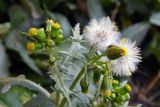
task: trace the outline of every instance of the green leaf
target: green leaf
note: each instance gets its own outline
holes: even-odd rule
[[[42,16],[42,11],[39,6],[34,4],[34,2],[36,2],[35,0],[20,0],[25,9],[29,12],[34,19],[39,19]],[[37,2],[38,2],[38,1]]]
[[[136,41],[137,46],[138,45],[142,42],[146,35],[150,27],[150,24],[146,22],[139,22],[141,23],[137,23],[131,26],[126,29],[125,28],[122,32],[122,36],[123,36],[132,40],[132,41]]]
[[[11,22],[11,24],[13,27],[17,27],[19,25],[23,23],[27,20],[28,15],[23,9],[23,8],[18,5],[12,5],[9,9],[9,14]]]
[[[18,34],[19,33],[14,30],[12,30],[8,35],[5,40],[6,47],[14,50],[18,52],[22,58],[25,63],[32,69],[37,73],[41,75],[42,74],[40,70],[35,64],[32,59],[31,59],[27,53],[27,52],[24,46],[24,40],[23,39],[25,38],[20,38],[22,37]]]
[[[8,69],[9,65],[9,61],[7,55],[5,51],[5,49],[1,42],[1,39],[0,41],[0,77],[7,77],[9,74]]]
[[[150,16],[149,21],[151,23],[155,25],[160,26],[160,12],[156,12],[158,13],[154,13]]]
[[[5,106],[8,107],[22,107],[22,104],[24,104],[24,107],[35,107],[39,106],[44,107],[54,107],[54,105],[52,101],[51,103],[50,97],[50,93],[39,85],[29,80],[25,79],[21,77],[14,78],[10,77],[6,78],[0,78],[0,88],[1,92],[0,99],[0,103],[3,103],[3,105],[7,103],[8,105],[8,103],[12,106]],[[17,104],[16,106],[14,105],[15,103]],[[7,95],[7,97],[3,97]],[[11,92],[9,91],[12,90]],[[30,106],[33,105],[35,106]],[[35,96],[36,95],[38,96]],[[34,99],[31,99],[32,98]]]
[[[24,87],[18,86],[14,86],[12,87],[8,90],[8,91],[4,93],[0,93],[0,105],[3,105],[5,107],[22,107],[23,104],[30,100],[33,96],[34,92]]]
[[[123,2],[127,5],[125,7],[129,14],[133,14],[133,13],[137,12],[141,14],[146,14],[147,13],[149,9],[146,4],[146,1],[144,0],[123,0]]]
[[[0,36],[5,34],[8,33],[9,29],[10,31],[11,26],[9,22],[4,22],[6,23],[0,24]]]
[[[90,18],[99,18],[105,16],[105,14],[100,3],[100,0],[87,0],[88,11],[89,13]]]

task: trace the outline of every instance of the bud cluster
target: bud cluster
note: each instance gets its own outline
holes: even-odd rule
[[[52,64],[55,62],[55,58],[52,54],[51,56],[51,52],[50,52],[52,47],[56,45],[60,45],[63,41],[63,36],[60,24],[56,22],[55,23],[52,19],[48,19],[46,22],[46,28],[37,28],[33,27],[28,30],[27,35],[35,40],[33,41],[29,41],[26,46],[27,50],[30,52],[32,52],[36,50],[41,49],[44,47],[46,49],[49,54],[49,63]]]
[[[127,83],[124,87],[120,87],[119,81],[114,79],[113,80],[108,82],[106,81],[105,80],[103,84],[108,85],[108,84],[112,84],[112,89],[108,91],[107,89],[105,93],[108,93],[106,94],[102,94],[104,97],[104,102],[109,103],[113,104],[112,105],[112,107],[117,107],[122,105],[127,101],[130,99],[130,94],[129,94],[131,91],[131,86],[128,84]]]

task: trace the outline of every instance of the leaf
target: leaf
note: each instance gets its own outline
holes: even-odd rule
[[[9,61],[7,55],[5,51],[5,49],[2,44],[0,39],[0,77],[7,77],[9,74],[8,69],[9,65]]]
[[[83,39],[83,35],[80,34],[80,24],[79,23],[75,25],[74,29],[72,29],[73,36],[70,37],[75,40],[79,40],[79,41]]]
[[[129,14],[133,14],[133,13],[137,12],[141,14],[146,14],[148,12],[149,8],[146,6],[145,1],[146,0],[141,1],[143,0],[124,0],[124,3],[127,5],[125,7]]]
[[[122,35],[127,38],[131,39],[132,41],[136,41],[136,44],[139,45],[140,45],[141,41],[142,42],[146,35],[150,27],[150,24],[146,22],[139,22],[141,23],[137,23],[129,27],[128,28],[123,30]]]
[[[22,105],[23,104],[30,100],[33,96],[34,92],[33,92],[30,90],[26,88],[19,86],[15,86],[11,87],[6,93],[0,93],[0,105],[2,105],[2,102],[4,106],[11,107],[21,107]]]
[[[49,9],[52,9],[64,2],[66,2],[66,0],[49,0],[45,1],[47,0],[42,0],[42,3],[46,5]]]
[[[160,26],[160,12],[156,12],[158,13],[154,13],[150,16],[149,21],[151,23],[155,25]]]
[[[88,11],[89,13],[90,18],[99,18],[105,16],[105,14],[100,4],[100,0],[87,0]]]
[[[22,106],[25,107],[57,107],[52,103],[54,102],[50,101],[47,97],[42,94],[39,94],[38,96],[29,101]]]
[[[6,23],[0,24],[0,36],[5,34],[10,30],[11,26],[9,22],[4,22]]]
[[[18,5],[12,5],[9,9],[9,14],[11,22],[11,25],[14,27],[18,27],[16,26],[20,25],[26,21],[28,17],[28,15],[23,9],[23,8]]]
[[[10,85],[11,88],[7,88],[6,93],[2,94],[5,95],[8,91],[9,93],[11,89],[16,86],[17,88],[17,86],[21,88],[19,89],[14,89],[14,93],[13,91],[10,93],[6,95],[8,95],[10,99],[5,98],[5,101],[9,101],[10,103],[8,104],[13,105],[13,106],[6,106],[8,107],[22,107],[22,104],[21,103],[25,104],[26,102],[25,107],[36,107],[34,106],[28,106],[31,105],[37,105],[37,101],[38,102],[39,102],[38,104],[41,104],[41,107],[54,107],[54,105],[52,101],[51,103],[50,97],[50,93],[43,88],[37,84],[29,80],[21,78],[16,78],[10,77],[6,78],[0,78],[0,87],[1,91],[5,87]],[[32,95],[32,93],[30,93],[30,91],[37,95],[37,96],[30,100],[30,96],[25,96],[28,95]],[[19,102],[15,99],[19,98],[22,101],[18,103]],[[14,105],[14,102],[16,102],[16,100],[18,105],[14,106]],[[1,100],[4,96],[1,98],[1,95],[0,97],[0,102],[2,102]],[[27,91],[28,92],[29,90],[29,93],[28,94],[24,93]],[[12,102],[9,100],[12,99]],[[36,103],[35,101],[36,98]],[[13,97],[12,96],[13,93]],[[4,99],[3,100],[4,102]],[[27,102],[28,101],[30,102]],[[51,106],[48,106],[49,105]]]
[[[39,19],[42,15],[42,10],[40,9],[41,8],[34,4],[34,2],[36,0],[20,0],[22,4],[31,15],[32,15],[33,19]]]
[[[25,63],[32,69],[37,73],[41,75],[42,74],[40,70],[35,64],[33,61],[28,55],[26,49],[22,46],[25,45],[21,42],[24,42],[20,39],[23,39],[19,37],[21,36],[14,30],[12,30],[8,35],[5,40],[6,47],[14,50],[18,52],[22,58]]]

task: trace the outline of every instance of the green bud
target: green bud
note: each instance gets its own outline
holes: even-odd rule
[[[38,30],[38,34],[37,38],[41,41],[45,41],[46,39],[46,35],[44,29],[45,28],[42,28]]]
[[[102,70],[103,68],[102,73],[103,75],[107,75],[108,73],[108,68],[107,64],[102,64]]]
[[[49,32],[51,32],[52,26],[51,25],[47,25],[46,27],[46,31]]]
[[[116,97],[116,94],[112,92],[110,97],[113,101]]]
[[[90,83],[86,76],[84,77],[82,77],[81,81],[80,79],[81,92],[85,94],[89,93],[88,92],[88,90]]]
[[[123,99],[126,101],[130,99],[130,94],[129,93],[125,93],[127,94],[123,95]]]
[[[32,51],[39,49],[41,49],[43,47],[41,43],[35,42],[28,42],[27,45],[27,50],[31,52]]]
[[[49,58],[49,62],[50,64],[54,64],[54,63],[56,59],[54,56],[50,56]]]
[[[54,23],[52,19],[48,19],[46,22],[46,30],[47,32],[51,32],[52,28],[52,24]]]
[[[53,40],[49,38],[48,40],[47,38],[47,45],[50,46],[54,46],[55,44],[54,40]]]
[[[58,43],[58,44],[62,42],[63,40],[63,35],[61,34],[59,35],[57,35],[55,39],[56,43]]]
[[[109,59],[114,60],[122,56],[126,55],[126,49],[121,47],[111,45],[107,47],[106,54]]]
[[[51,35],[50,35],[52,39],[54,39],[58,36],[56,35],[59,35],[61,34],[61,30],[59,29],[54,29],[51,31]]]
[[[122,95],[118,95],[120,96],[117,96],[115,100],[117,104],[118,103],[120,105],[124,104],[125,99]]]
[[[126,84],[125,86],[121,88],[116,90],[117,93],[123,95],[129,92],[131,92],[131,88],[129,84]]]
[[[99,82],[102,70],[103,69],[99,66],[93,70],[94,74],[93,72],[93,80],[96,84],[97,83]]]
[[[43,47],[41,43],[35,43],[35,49],[41,49]]]
[[[119,89],[119,81],[114,79],[113,78],[112,83],[113,89],[115,90]]]
[[[102,83],[100,88],[102,95],[107,96],[107,97],[111,95],[112,85],[112,79],[107,77],[108,76],[104,76],[102,82]]]

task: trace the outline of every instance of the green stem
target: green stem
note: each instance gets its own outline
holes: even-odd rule
[[[86,70],[85,71],[86,66],[84,67],[83,68],[79,73],[75,79],[72,83],[70,87],[71,92],[72,91],[78,82],[85,72]],[[64,107],[66,102],[67,102],[67,99],[65,98],[63,98],[62,103],[61,101],[60,107]]]
[[[77,76],[72,83],[70,87],[71,92],[73,90],[80,79],[87,70],[87,64],[85,64],[85,65],[81,70]],[[88,58],[87,56],[88,60],[87,61],[91,58],[92,58],[92,57],[94,54],[94,48],[92,48],[89,53]],[[67,101],[68,100],[64,97],[59,107],[64,107]]]
[[[103,56],[105,56],[103,54],[99,56],[98,56],[93,60],[88,64],[91,65],[92,65],[97,61]]]
[[[56,93],[56,100],[57,106],[59,104],[60,96],[60,94],[57,90]]]

